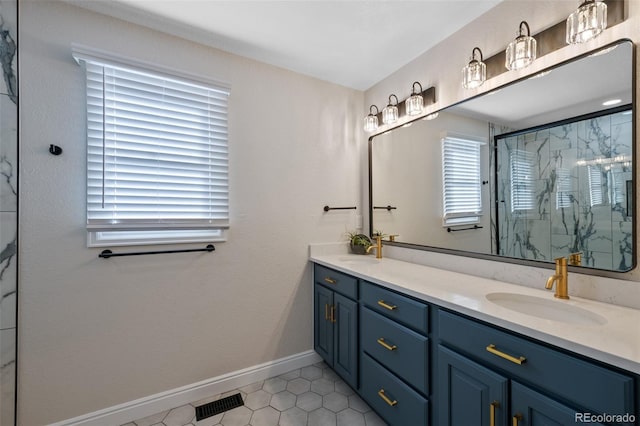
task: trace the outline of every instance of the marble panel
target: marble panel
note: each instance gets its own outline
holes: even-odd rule
[[[0,81],[0,93],[9,95],[16,103],[18,94],[17,83],[17,1],[3,0],[0,3],[0,60],[2,67],[3,78]]]
[[[7,95],[0,95],[0,211],[4,212],[11,211],[13,212],[17,211],[17,172],[18,168],[17,155],[17,106],[11,101]]]
[[[16,304],[17,282],[16,244],[17,232],[17,213],[13,212],[1,212],[0,215],[0,329],[12,328],[16,326]]]
[[[613,257],[611,252],[602,252],[588,251],[588,265],[595,268],[604,269],[613,269]],[[584,255],[583,257],[583,265],[584,263]]]
[[[554,259],[562,256],[566,257],[568,254],[578,251],[574,249],[574,237],[571,235],[567,235],[551,234],[551,257]]]
[[[16,355],[16,328],[10,329],[0,330],[0,425],[13,425],[15,412],[15,389]]]
[[[577,129],[578,127],[576,123],[571,123],[560,126],[554,127],[550,129],[549,139],[550,151],[569,150],[575,151],[577,147]]]
[[[613,268],[619,270],[629,270],[633,265],[633,234],[632,230],[633,226],[631,221],[624,221],[620,222],[615,222],[612,231],[612,243],[613,251],[612,256]]]
[[[529,220],[527,224],[528,227],[525,241],[526,247],[526,258],[533,260],[551,260],[551,241],[550,222],[547,220]]]

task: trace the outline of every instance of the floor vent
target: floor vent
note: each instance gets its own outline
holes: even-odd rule
[[[238,393],[209,403],[198,406],[195,408],[196,412],[196,420],[198,421],[244,405],[240,392]]]

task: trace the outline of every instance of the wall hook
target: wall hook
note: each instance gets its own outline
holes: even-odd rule
[[[62,148],[56,145],[52,144],[51,144],[49,148],[49,152],[53,155],[57,156],[61,154],[63,152]]]

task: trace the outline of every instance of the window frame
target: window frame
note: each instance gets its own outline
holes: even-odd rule
[[[230,204],[228,187],[229,171],[228,157],[229,139],[228,133],[230,85],[201,76],[142,61],[79,45],[73,43],[72,48],[73,59],[83,68],[83,80],[86,90],[88,77],[84,66],[85,62],[130,70],[134,72],[140,72],[161,79],[199,86],[226,95],[222,116],[225,128],[223,144],[224,148],[223,175],[226,182],[226,195],[223,206],[227,213],[222,221],[209,219],[209,225],[197,225],[181,224],[180,218],[164,222],[161,218],[155,226],[147,224],[141,227],[134,223],[112,227],[108,225],[90,225],[89,218],[88,192],[85,204],[85,211],[87,219],[87,247],[127,246],[192,243],[205,242],[221,242],[227,240],[230,217],[229,210]],[[89,128],[85,126],[86,146],[89,150]],[[89,192],[88,168],[85,186]],[[88,126],[88,109],[85,109],[85,117]],[[87,103],[89,94],[85,93],[84,98]],[[89,156],[87,152],[87,167],[89,167]],[[212,142],[208,142],[207,146],[212,147]],[[210,156],[212,148],[208,148]]]
[[[484,212],[482,200],[482,154],[481,156],[482,149],[488,142],[483,138],[447,132],[442,134],[441,143],[441,148],[442,156],[441,160],[442,172],[442,226],[446,228],[458,226],[473,225],[480,223]],[[452,197],[459,198],[460,194],[451,194],[452,175],[455,171],[447,170],[453,166],[464,166],[468,169],[469,163],[460,161],[460,164],[455,164],[455,158],[447,154],[447,149],[452,149],[445,146],[449,143],[464,145],[473,146],[475,160],[474,169],[477,171],[475,179],[464,182],[466,189],[473,185],[474,195],[477,202],[476,209],[464,209],[460,206],[456,207],[455,202]],[[454,210],[449,213],[448,210]]]

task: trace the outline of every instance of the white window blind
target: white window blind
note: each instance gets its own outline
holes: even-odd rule
[[[87,123],[87,229],[94,232],[116,231],[137,231],[136,238],[140,240],[140,231],[221,230],[229,226],[227,113],[228,89],[163,74],[84,57],[75,57],[86,69]]]
[[[566,168],[557,168],[556,171],[557,186],[556,191],[556,209],[567,208],[571,207],[572,203],[572,185],[571,181],[570,170]]]
[[[533,210],[535,205],[535,196],[533,174],[533,153],[522,150],[515,150],[510,153],[510,166],[511,178],[510,182],[511,190],[511,210],[512,212]]]
[[[589,191],[590,201],[590,205],[595,206],[604,204],[602,174],[601,168],[598,166],[587,165],[588,173]]]
[[[477,223],[482,215],[481,179],[480,149],[484,142],[449,136],[442,139],[443,184],[443,226]]]

